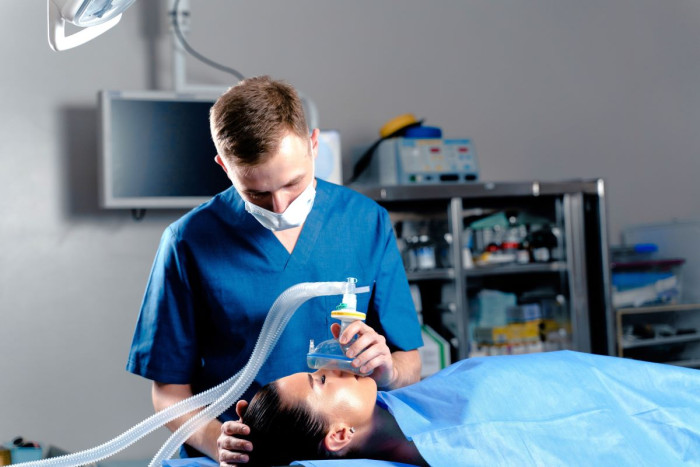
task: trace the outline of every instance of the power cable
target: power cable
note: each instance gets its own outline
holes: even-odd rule
[[[202,62],[216,69],[233,75],[240,80],[244,80],[245,76],[236,70],[230,67],[221,64],[206,57],[193,49],[187,41],[181,29],[179,22],[179,5],[181,0],[175,0],[173,11],[171,14],[173,18],[173,28],[175,35],[183,48],[191,55]],[[189,15],[189,12],[183,12],[184,15]]]

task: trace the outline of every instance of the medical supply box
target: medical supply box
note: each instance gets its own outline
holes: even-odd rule
[[[639,244],[628,247],[611,247],[612,304],[615,308],[630,307],[637,307],[645,305],[672,304],[681,302],[681,277],[685,258],[658,258],[656,246],[652,244]]]

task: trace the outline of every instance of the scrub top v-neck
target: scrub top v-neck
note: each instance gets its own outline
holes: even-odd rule
[[[307,262],[323,225],[323,219],[326,215],[328,194],[325,190],[323,192],[317,191],[314,203],[314,208],[311,210],[304,223],[295,244],[293,249],[290,253],[275,234],[255,220],[252,216],[247,216],[258,226],[250,228],[253,230],[258,230],[256,239],[259,241],[259,247],[264,251],[268,253],[268,259],[271,264],[275,264],[282,270],[286,269],[288,265],[294,266],[295,264],[301,266]]]

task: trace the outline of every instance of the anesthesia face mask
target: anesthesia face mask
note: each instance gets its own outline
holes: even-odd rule
[[[307,355],[307,364],[310,369],[336,369],[354,373],[365,377],[373,372],[362,373],[360,369],[352,366],[353,359],[346,356],[345,353],[350,345],[356,340],[357,336],[350,341],[346,345],[341,345],[337,339],[329,339],[315,346],[313,340],[310,341],[309,348]],[[357,320],[365,320],[367,314],[356,311],[357,301],[356,294],[370,291],[368,287],[356,288],[356,278],[348,278],[346,289],[342,301],[331,313],[331,317],[341,321],[341,328],[338,336],[342,335],[348,325]]]

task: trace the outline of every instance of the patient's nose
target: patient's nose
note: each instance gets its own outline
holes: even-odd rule
[[[345,377],[350,375],[351,374],[337,369],[323,369],[318,371],[321,372],[327,376],[325,377],[333,377],[340,378]]]

